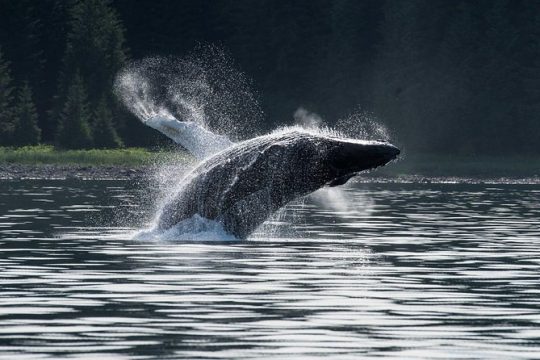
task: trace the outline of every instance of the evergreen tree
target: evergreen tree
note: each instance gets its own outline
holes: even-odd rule
[[[98,102],[103,98],[117,121],[116,126],[121,126],[122,119],[125,115],[119,106],[111,106],[115,99],[113,93],[113,85],[115,76],[125,63],[127,56],[127,52],[125,46],[124,29],[115,11],[108,0],[79,0],[74,2],[69,14],[70,18],[68,29],[67,40],[56,103],[52,113],[57,114],[61,113],[68,94],[68,89],[74,76],[78,73],[84,82],[89,106],[94,109],[98,106]]]
[[[14,129],[12,105],[12,93],[13,89],[11,85],[11,76],[9,67],[10,63],[3,59],[3,55],[0,48],[0,145],[10,145]]]
[[[122,142],[113,126],[112,112],[108,108],[105,99],[101,99],[96,108],[94,113],[93,132],[94,147],[99,148],[116,148],[123,146]]]
[[[107,0],[86,0],[77,2],[71,11],[71,19],[64,62],[64,73],[68,80],[78,71],[86,84],[89,101],[92,105],[96,105],[102,97],[111,98],[114,79],[117,73],[125,63],[126,59],[124,31],[116,13]]]
[[[15,112],[15,126],[13,143],[20,146],[29,145],[35,145],[39,144],[41,137],[41,130],[38,126],[36,109],[32,99],[32,92],[27,82],[25,82],[23,86],[19,91]]]
[[[12,60],[11,68],[12,76],[15,82],[19,84],[27,80],[33,84],[39,84],[43,79],[43,67],[45,62],[43,49],[40,43],[40,35],[42,31],[42,19],[35,6],[38,2],[31,0],[19,0],[15,1],[0,1],[0,14],[5,13],[7,16],[2,17],[1,24],[0,39],[0,43],[3,44],[5,55]]]
[[[88,103],[84,83],[80,75],[76,72],[72,84],[68,87],[66,99],[62,112],[60,116],[56,142],[59,147],[71,149],[88,148],[92,146],[92,140],[89,122],[90,117],[88,109]]]
[[[32,87],[35,102],[38,112],[39,124],[42,131],[42,141],[47,142],[53,142],[55,138],[56,132],[58,115],[61,110],[62,103],[59,104],[59,112],[54,114],[51,110],[56,104],[56,97],[58,89],[59,79],[59,75],[63,67],[63,61],[67,40],[69,12],[76,0],[46,0],[34,1],[30,0],[35,8],[40,21],[39,37],[40,45],[43,50],[43,56],[45,60],[46,70],[40,69],[39,73],[39,82],[35,82],[32,78],[28,78]]]

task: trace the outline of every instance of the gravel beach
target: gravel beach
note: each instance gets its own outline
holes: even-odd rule
[[[23,180],[27,179],[54,180],[76,179],[85,180],[132,180],[143,177],[149,171],[151,171],[151,167],[135,167],[113,166],[92,166],[60,165],[53,164],[39,165],[8,164],[2,164],[0,167],[0,179],[7,180]]]
[[[155,166],[140,166],[136,167],[120,166],[92,166],[48,164],[44,165],[6,164],[0,164],[0,180],[28,180],[32,179],[41,180],[63,180],[67,179],[86,180],[136,180],[146,178],[157,170]],[[469,184],[473,183],[484,184],[540,184],[540,176],[524,177],[453,177],[416,175],[408,174],[393,175],[387,174],[383,175],[375,173],[367,173],[355,178],[353,182],[370,183],[465,183]]]

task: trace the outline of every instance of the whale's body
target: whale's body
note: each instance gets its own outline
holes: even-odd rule
[[[157,223],[160,229],[169,229],[181,221],[196,215],[219,222],[226,231],[238,238],[245,238],[251,233],[273,213],[291,201],[325,186],[341,185],[358,172],[381,166],[392,160],[399,154],[399,150],[388,143],[337,138],[296,129],[292,129],[255,138],[232,145],[204,161],[183,178],[176,191],[172,194],[159,213]]]

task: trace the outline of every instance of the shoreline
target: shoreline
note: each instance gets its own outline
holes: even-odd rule
[[[37,165],[15,164],[0,164],[0,180],[134,180],[142,178],[153,168],[149,166],[116,166],[108,165],[104,166],[84,165],[73,165],[43,164]]]
[[[135,181],[148,178],[149,174],[156,171],[156,166],[145,165],[141,166],[111,165],[76,165],[42,164],[38,165],[16,164],[0,164],[0,181],[33,180],[113,180]],[[438,175],[434,176],[419,174],[393,174],[386,172],[373,171],[356,177],[353,181],[357,183],[388,183],[405,184],[409,183],[444,184],[540,184],[540,176],[536,175],[527,177],[493,176],[444,176]]]

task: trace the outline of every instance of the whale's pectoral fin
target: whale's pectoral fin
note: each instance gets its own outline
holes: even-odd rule
[[[175,142],[181,145],[193,155],[198,158],[202,159],[214,154],[234,144],[225,136],[214,133],[198,123],[191,121],[181,121],[170,115],[160,115],[150,117],[143,123],[161,132]]]
[[[174,141],[178,142],[177,140],[186,130],[186,124],[183,122],[175,118],[167,116],[154,116],[149,118],[145,121],[145,125],[149,126],[159,131]]]

